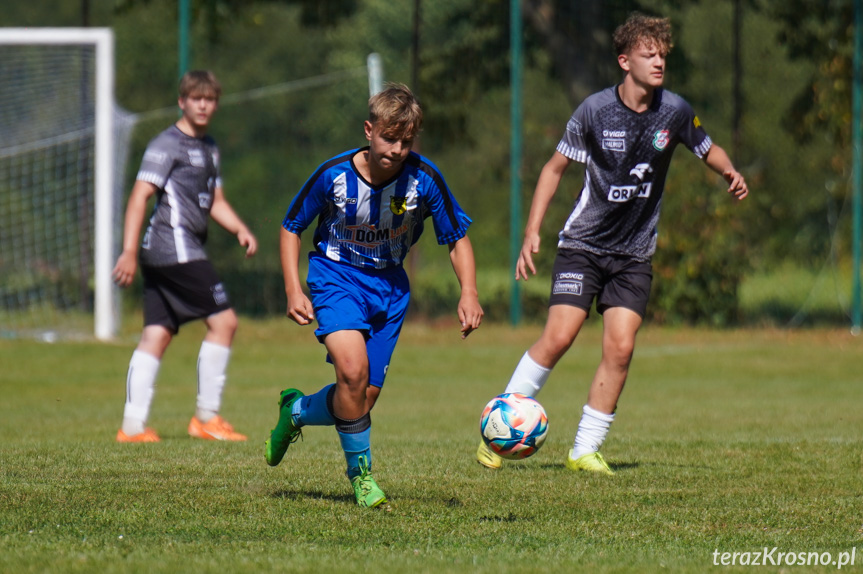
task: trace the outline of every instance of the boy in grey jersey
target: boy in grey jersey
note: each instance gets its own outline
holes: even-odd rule
[[[181,325],[191,320],[202,319],[208,328],[198,356],[198,382],[197,409],[188,426],[189,436],[210,440],[244,441],[247,437],[235,431],[219,414],[231,344],[237,327],[237,319],[222,285],[204,250],[209,217],[235,236],[248,257],[255,255],[257,240],[224,197],[222,186],[217,145],[207,134],[208,125],[217,108],[221,87],[210,71],[190,71],[180,80],[178,104],[183,114],[178,121],[153,139],[147,147],[127,206],[122,252],[113,271],[114,281],[123,288],[131,284],[138,266],[138,243],[148,201],[152,196],[156,197],[155,206],[141,244],[140,261],[144,284],[144,330],[129,365],[123,423],[116,437],[118,442],[159,442],[159,437],[154,430],[146,426],[161,358]]]
[[[573,343],[587,317],[594,299],[603,319],[602,357],[592,382],[572,450],[567,453],[566,466],[570,469],[614,474],[598,450],[608,433],[627,375],[637,332],[644,317],[652,276],[650,262],[656,246],[656,229],[665,179],[674,147],[680,142],[726,180],[729,193],[741,200],[749,194],[744,177],[735,169],[727,154],[710,140],[689,105],[681,97],[662,89],[667,55],[672,46],[669,20],[634,13],[615,31],[613,39],[624,78],[620,84],[588,97],[573,114],[553,155],[541,171],[532,202],[515,278],[528,280],[528,271],[536,273],[532,255],[539,252],[541,222],[567,168],[574,161],[585,163],[585,182],[574,208],[559,235],[547,321],[543,333],[519,362],[504,392],[537,396],[555,365]],[[481,442],[477,454],[478,463],[493,469],[502,467],[502,460]]]

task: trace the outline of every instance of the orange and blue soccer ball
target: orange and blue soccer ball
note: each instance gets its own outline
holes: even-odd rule
[[[527,458],[535,453],[542,445],[546,438],[548,430],[548,421],[546,411],[535,399],[519,393],[506,393],[495,397],[487,404],[482,413],[480,421],[480,430],[483,440],[490,449],[500,457],[511,460]]]

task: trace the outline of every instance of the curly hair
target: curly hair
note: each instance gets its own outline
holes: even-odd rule
[[[384,135],[398,139],[413,139],[419,134],[423,120],[423,112],[418,100],[408,87],[403,84],[390,83],[386,85],[385,89],[371,97],[369,101],[369,121],[374,125],[379,125]]]
[[[667,55],[673,47],[670,22],[668,18],[652,17],[634,11],[627,19],[624,24],[620,25],[613,33],[613,41],[617,55],[625,54],[643,45],[655,45],[661,54]]]

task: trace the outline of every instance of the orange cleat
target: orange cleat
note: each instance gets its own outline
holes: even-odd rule
[[[198,418],[193,416],[188,427],[188,432],[191,437],[207,440],[240,441],[245,441],[248,439],[245,435],[235,432],[232,426],[220,416],[217,415],[206,423],[202,423]]]
[[[160,438],[152,428],[147,427],[142,433],[135,434],[130,436],[124,433],[122,429],[119,430],[116,437],[116,441],[122,443],[149,443],[160,442]]]

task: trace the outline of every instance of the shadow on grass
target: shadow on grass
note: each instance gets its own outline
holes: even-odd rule
[[[634,469],[639,467],[641,463],[637,462],[608,462],[609,466],[613,471]],[[547,470],[558,470],[572,472],[565,466],[562,463],[541,463],[540,468]],[[519,470],[517,467],[512,470]],[[521,468],[527,469],[527,466]]]
[[[310,499],[325,500],[336,502],[348,502],[352,504],[356,504],[355,497],[351,494],[335,494],[327,493],[317,490],[279,490],[270,494],[271,498],[294,500]]]

